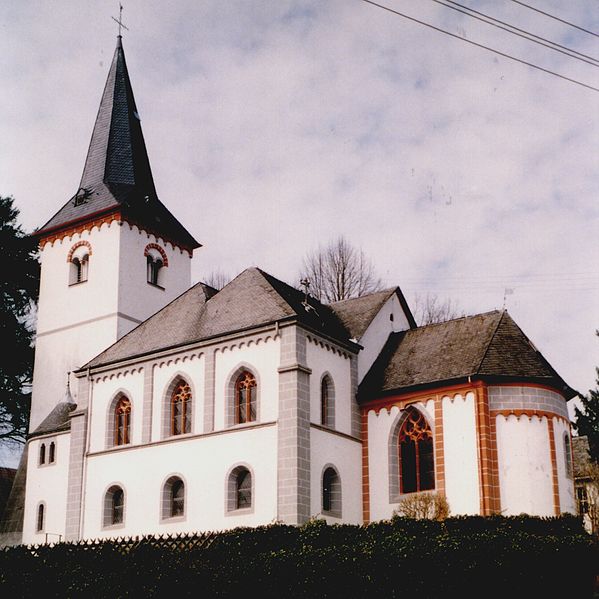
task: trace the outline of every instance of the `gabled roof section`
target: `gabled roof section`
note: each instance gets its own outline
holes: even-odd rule
[[[70,430],[70,421],[69,417],[71,412],[76,408],[76,404],[69,401],[64,401],[57,404],[53,409],[37,428],[30,434],[28,438],[33,438],[41,435],[66,431]]]
[[[494,311],[430,325],[403,332],[391,334],[385,346],[360,386],[360,397],[362,401],[393,393],[402,393],[413,389],[460,382],[470,377],[494,382],[527,381],[546,384],[562,391],[568,399],[577,393],[567,385],[526,337],[506,311]]]
[[[35,234],[42,236],[118,210],[125,217],[191,249],[199,247],[198,243],[158,199],[148,157],[121,41],[119,36],[98,112],[78,192]]]
[[[362,337],[372,321],[384,305],[393,294],[396,294],[411,328],[416,328],[416,324],[405,299],[399,287],[395,287],[356,298],[336,302],[329,304],[344,326],[350,333],[352,337],[358,340]]]
[[[177,347],[286,320],[295,320],[313,330],[351,347],[350,335],[330,308],[309,297],[306,308],[304,294],[254,266],[245,270],[219,292],[201,283],[197,284],[122,338],[87,364],[81,370],[109,364],[159,351]]]

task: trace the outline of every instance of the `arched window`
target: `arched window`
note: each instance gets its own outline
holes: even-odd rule
[[[74,256],[71,261],[70,274],[70,284],[75,284],[87,281],[88,277],[89,255],[85,253],[79,256]]]
[[[45,443],[40,444],[39,453],[39,464],[41,465],[45,464],[46,458],[46,447]]]
[[[398,439],[399,464],[400,468],[400,493],[408,493],[435,489],[433,437],[431,429],[423,415],[417,410],[413,408],[408,408],[408,412],[400,431]]]
[[[341,483],[339,475],[333,467],[327,467],[323,473],[322,484],[322,512],[325,514],[337,517],[341,517]]]
[[[160,286],[160,271],[163,266],[163,262],[161,258],[157,258],[148,253],[147,258],[147,282],[153,285]]]
[[[55,462],[56,446],[55,442],[51,442],[49,446],[49,454],[48,463],[53,463]]]
[[[563,436],[564,450],[565,470],[567,478],[572,478],[573,476],[572,457],[570,439],[568,433],[565,431]]]
[[[232,470],[229,476],[228,485],[228,498],[227,505],[228,511],[233,511],[237,510],[248,509],[252,507],[252,475],[248,468],[243,466],[239,466]]]
[[[244,423],[256,421],[256,406],[257,386],[255,377],[248,371],[244,371],[238,377],[235,384],[235,424],[239,424]]]
[[[179,477],[173,476],[168,479],[163,488],[162,507],[162,517],[165,519],[184,516],[185,512],[185,484]]]
[[[171,397],[171,418],[170,435],[178,435],[191,432],[191,409],[192,397],[190,385],[181,379],[174,387]]]
[[[45,524],[45,506],[42,502],[38,506],[37,512],[36,531],[39,532],[43,532]]]
[[[124,445],[130,443],[130,431],[131,409],[131,402],[127,397],[123,396],[116,403],[114,417],[114,446]]]
[[[332,380],[329,375],[325,375],[321,381],[321,387],[320,391],[321,395],[320,416],[321,424],[327,427],[334,428],[334,389]]]
[[[124,515],[125,499],[123,490],[119,485],[114,485],[109,488],[105,496],[104,505],[104,514],[103,523],[105,527],[116,525],[123,524],[124,520]]]

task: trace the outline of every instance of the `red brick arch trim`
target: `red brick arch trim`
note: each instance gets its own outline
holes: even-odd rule
[[[87,241],[83,240],[74,244],[70,249],[67,256],[67,262],[71,263],[73,256],[74,252],[80,247],[84,246],[87,247],[88,251],[88,255],[91,256],[92,254],[92,249],[91,244]]]
[[[163,266],[168,267],[168,259],[166,253],[163,248],[159,245],[155,243],[151,243],[146,246],[144,253],[145,258],[150,254],[150,250],[154,249],[160,253],[162,260]]]

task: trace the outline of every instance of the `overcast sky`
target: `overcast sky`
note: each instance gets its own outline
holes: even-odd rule
[[[194,282],[215,269],[234,275],[253,264],[293,284],[304,253],[342,234],[371,258],[387,286],[400,285],[410,302],[415,293],[433,292],[453,300],[468,314],[502,308],[505,288],[509,313],[569,384],[583,393],[594,386],[599,344],[593,332],[599,327],[598,156],[599,94],[452,38],[358,0],[195,0],[174,2],[130,0],[125,4],[123,42],[159,197],[202,244],[191,267]],[[0,3],[0,195],[14,195],[26,230],[41,226],[76,191],[116,39],[117,1],[4,1]],[[478,22],[429,0],[380,0],[383,5],[599,88],[598,69]],[[599,59],[599,39],[506,0],[462,1],[465,5]],[[595,0],[531,0],[527,2],[593,31],[599,30],[599,13]]]

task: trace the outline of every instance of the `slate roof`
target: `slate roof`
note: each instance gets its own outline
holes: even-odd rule
[[[58,403],[48,415],[34,431],[30,433],[29,438],[33,438],[41,435],[71,430],[70,429],[70,421],[69,416],[72,411],[76,408],[76,404],[68,401],[64,401],[59,403]]]
[[[526,380],[546,384],[562,391],[568,400],[577,393],[567,385],[532,344],[506,311],[494,311],[421,327],[403,332],[391,334],[381,353],[360,385],[359,396],[361,401],[393,393],[404,392],[418,388],[463,381],[470,377],[481,380],[502,381]]]
[[[39,236],[55,232],[118,210],[124,217],[190,249],[194,249],[200,245],[158,199],[143,136],[140,119],[133,94],[121,41],[119,36],[98,112],[78,192],[34,235]],[[76,197],[86,196],[83,202],[76,206]]]
[[[405,299],[399,287],[395,287],[360,297],[336,302],[329,304],[350,334],[350,335],[359,341],[376,315],[393,294],[397,294],[398,298],[407,317],[411,328],[415,328],[416,324]]]
[[[89,362],[81,370],[112,363],[166,349],[173,348],[285,320],[295,319],[313,330],[351,347],[359,348],[350,341],[351,335],[331,308],[322,304],[312,297],[308,297],[308,308],[304,306],[305,294],[257,268],[253,267],[245,270],[219,292],[201,283],[194,286]]]

